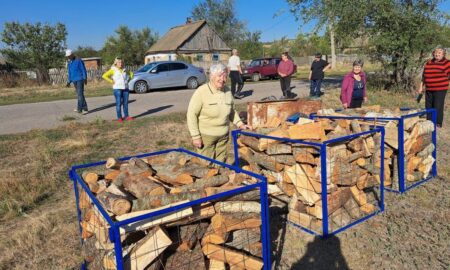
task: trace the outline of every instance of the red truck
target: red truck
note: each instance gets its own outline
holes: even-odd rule
[[[243,70],[243,79],[250,79],[255,82],[261,79],[269,78],[270,79],[278,78],[277,68],[282,58],[276,57],[269,57],[265,58],[261,58],[253,59]],[[294,63],[294,74],[298,68]]]

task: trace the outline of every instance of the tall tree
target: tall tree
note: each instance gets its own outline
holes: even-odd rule
[[[243,59],[250,59],[259,57],[263,56],[263,46],[260,40],[261,34],[261,32],[257,31],[255,32],[246,32],[243,39],[239,40],[237,46],[236,46],[240,53],[240,58]]]
[[[75,49],[74,54],[77,56],[83,58],[91,57],[95,57],[99,56],[99,51],[90,46],[84,46],[86,47],[80,46],[79,46]]]
[[[23,24],[16,22],[6,22],[2,34],[2,41],[6,44],[5,48],[0,50],[0,52],[5,56],[7,61],[19,68],[35,70],[37,75],[38,83],[48,83],[50,78],[48,69],[52,68],[61,67],[64,63],[64,49],[66,46],[66,40],[67,32],[64,24],[58,23],[54,26],[47,24],[38,23],[34,24],[27,23]]]
[[[124,59],[126,65],[138,65],[143,64],[146,51],[158,40],[158,34],[153,32],[147,27],[139,31],[139,30],[132,31],[126,26],[120,26],[115,31],[116,35],[108,37],[102,49],[102,57],[106,63],[111,64],[116,56]]]
[[[206,0],[193,7],[191,15],[194,20],[206,20],[211,27],[218,33],[228,46],[236,46],[242,38],[245,33],[245,24],[236,18],[236,12],[234,6],[234,0]]]

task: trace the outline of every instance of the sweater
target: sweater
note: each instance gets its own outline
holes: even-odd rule
[[[450,61],[445,58],[439,61],[432,59],[427,62],[424,67],[423,76],[423,81],[426,87],[426,91],[444,91],[448,90],[450,75]]]
[[[287,75],[288,76],[292,74],[294,70],[294,65],[292,61],[288,59],[287,61],[280,61],[279,65],[278,66],[278,70],[277,68],[278,73],[283,73]]]
[[[199,87],[194,93],[190,100],[187,115],[187,122],[189,131],[192,139],[200,139],[202,134],[210,136],[224,136],[229,133],[230,122],[231,122],[238,126],[242,122],[238,114],[235,110],[234,101],[230,89],[225,86],[223,90],[216,89],[210,82]]]
[[[74,82],[84,80],[88,79],[87,78],[87,72],[84,63],[81,59],[77,58],[75,58],[75,59],[68,62],[68,78],[69,82]]]
[[[128,82],[133,78],[134,74],[130,71],[124,69],[120,69],[114,66],[112,66],[110,70],[103,74],[102,78],[111,83],[113,83],[113,89],[119,89],[121,90],[128,89]]]
[[[352,98],[354,86],[355,78],[354,80],[354,75],[353,71],[345,75],[345,76],[342,83],[341,90],[341,100],[342,104],[345,104],[350,105]],[[361,71],[360,73],[361,79],[362,80],[364,84],[363,91],[363,97],[366,97],[366,77],[365,73]]]

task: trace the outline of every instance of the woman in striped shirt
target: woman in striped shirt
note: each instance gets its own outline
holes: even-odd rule
[[[445,49],[439,46],[432,52],[433,58],[425,63],[422,79],[419,90],[421,94],[424,90],[423,86],[425,86],[426,92],[425,96],[426,98],[426,108],[435,108],[437,112],[437,126],[442,128],[443,120],[445,97],[449,86],[450,74],[450,62],[445,56]],[[427,116],[431,121],[431,114]]]

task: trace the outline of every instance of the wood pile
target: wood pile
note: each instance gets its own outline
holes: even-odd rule
[[[282,138],[312,142],[321,143],[327,140],[361,132],[367,128],[356,121],[320,119],[316,121],[304,118],[300,118],[297,124],[285,122],[269,128],[257,128],[254,133],[280,138],[276,140],[242,134],[238,139],[240,161],[242,168],[267,177],[272,200],[283,201],[288,205],[288,220],[318,233],[322,233],[323,207],[322,194],[322,181],[326,181],[326,186],[329,227],[329,231],[333,231],[377,210],[379,201],[380,167],[380,151],[381,133],[375,133],[349,140],[327,145],[326,152],[326,180],[321,177],[322,168],[320,153],[320,147],[308,145],[299,141],[293,142],[285,142]]]
[[[261,233],[261,209],[259,188],[248,192],[230,196],[139,221],[120,227],[121,244],[125,269],[193,269],[197,270],[208,269],[259,269],[263,268]],[[109,157],[104,168],[94,167],[82,173],[83,180],[114,222],[140,216],[191,201],[238,188],[250,184],[256,183],[256,179],[242,173],[238,174],[227,168],[212,168],[201,159],[180,152],[169,153],[140,159],[135,157],[125,162]],[[80,187],[79,207],[82,214],[81,224],[83,243],[83,253],[89,269],[117,269],[114,246],[109,237],[109,225],[84,190]]]
[[[434,126],[433,122],[426,119],[424,114],[424,117],[414,116],[416,117],[405,118],[403,134],[404,138],[404,160],[400,161],[404,163],[404,171],[403,173],[406,185],[425,179],[430,175],[432,167],[435,161],[433,157],[433,153],[435,146],[432,141],[432,135],[434,130]],[[399,154],[398,135],[398,131],[399,120],[383,121],[374,121],[364,120],[359,123],[364,126],[369,125],[380,125],[385,127],[385,185],[395,190],[399,190],[399,185],[398,181],[399,177],[398,160]],[[398,118],[402,116],[419,112],[418,110],[399,111],[401,109],[391,110],[381,110],[380,106],[371,106],[369,107],[339,111],[338,113],[331,109],[318,111],[318,115],[337,116],[356,116],[378,118],[394,117]]]

